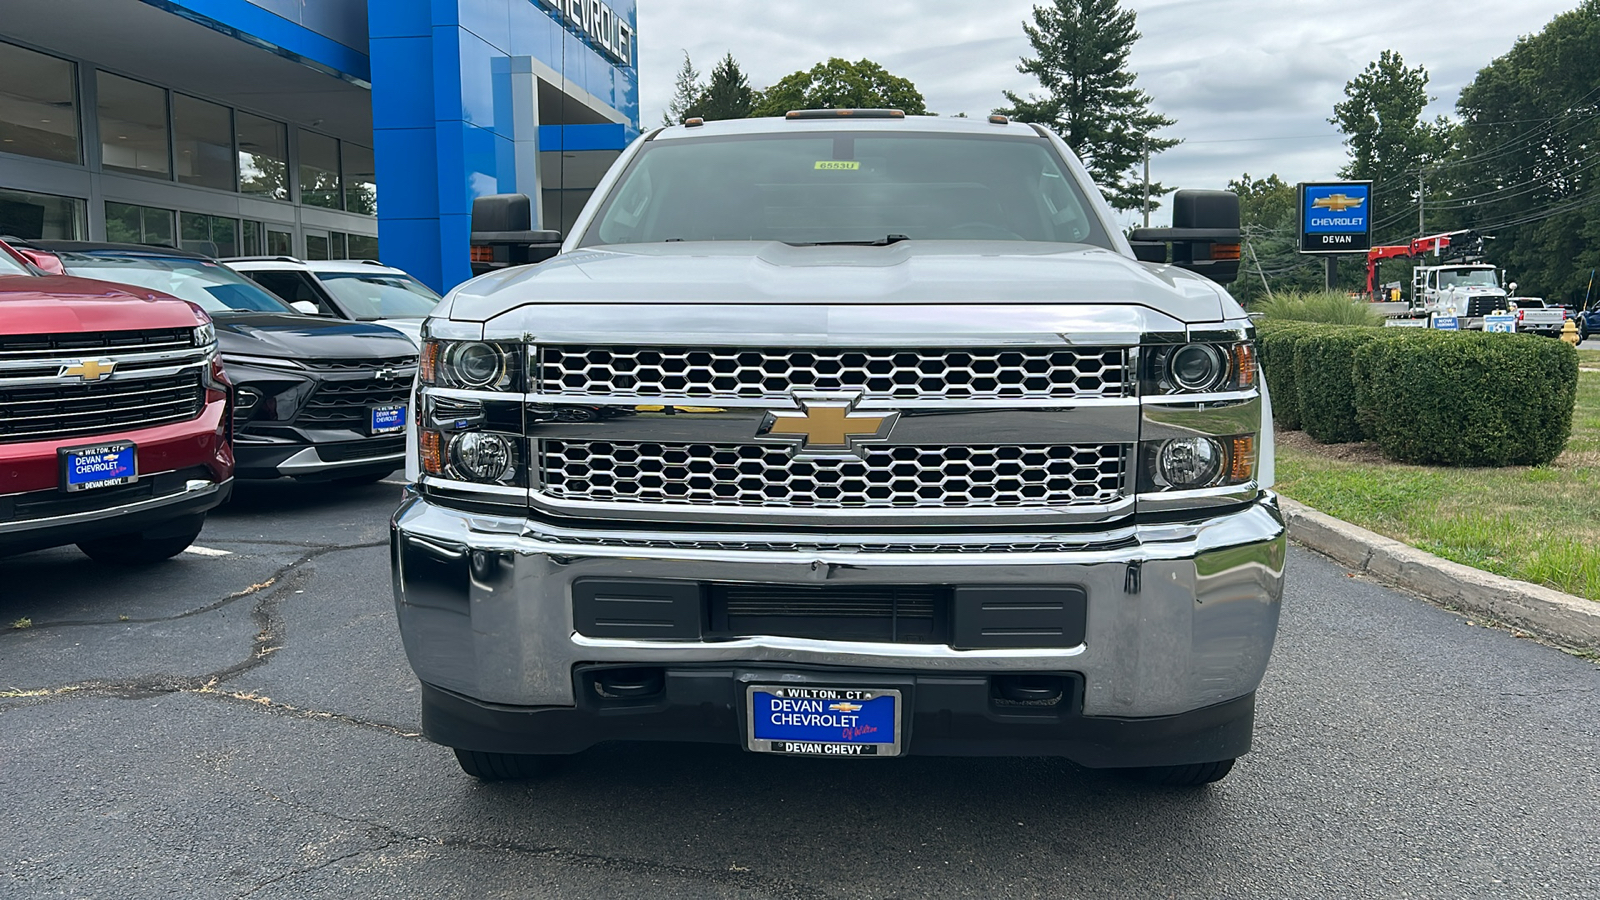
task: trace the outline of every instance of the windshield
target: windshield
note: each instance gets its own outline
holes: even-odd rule
[[[390,318],[414,318],[427,316],[441,299],[438,294],[408,275],[389,273],[349,273],[319,272],[316,277],[351,318],[359,320],[372,320]]]
[[[0,275],[29,275],[33,274],[13,257],[11,253],[4,249],[0,249]]]
[[[1461,286],[1474,287],[1498,287],[1495,270],[1490,269],[1475,269],[1471,270],[1444,270],[1439,273],[1440,287],[1445,288]]]
[[[60,255],[69,274],[157,290],[196,304],[210,313],[240,311],[282,313],[296,313],[293,309],[254,283],[217,263],[206,260],[166,257],[122,257],[64,253]]]
[[[794,244],[882,242],[896,235],[913,240],[992,240],[1111,245],[1080,189],[1048,141],[1041,138],[843,131],[673,140],[647,143],[606,201],[580,245],[693,241],[780,241]]]

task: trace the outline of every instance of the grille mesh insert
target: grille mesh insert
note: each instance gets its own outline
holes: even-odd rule
[[[546,394],[593,397],[788,398],[795,390],[860,391],[869,397],[908,400],[961,399],[1077,399],[1118,398],[1132,395],[1127,354],[1123,349],[1089,348],[1056,349],[1036,348],[951,350],[833,349],[748,349],[726,348],[539,346],[539,389]]]
[[[1118,444],[1034,447],[888,447],[866,449],[863,459],[795,459],[783,448],[742,445],[633,443],[546,440],[540,443],[539,457],[544,493],[559,499],[626,503],[794,508],[926,508],[1065,507],[1113,503],[1124,495],[1126,449]]]

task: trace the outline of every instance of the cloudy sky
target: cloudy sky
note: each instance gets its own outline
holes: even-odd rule
[[[1409,65],[1425,64],[1432,77],[1433,113],[1450,113],[1459,90],[1490,60],[1508,51],[1518,36],[1539,32],[1553,16],[1577,6],[1577,0],[1457,0],[1446,4],[1409,0],[1123,0],[1123,7],[1136,10],[1142,38],[1133,52],[1132,65],[1157,109],[1178,121],[1168,133],[1187,142],[1157,157],[1153,175],[1170,186],[1219,189],[1244,172],[1259,177],[1275,172],[1290,182],[1334,177],[1345,159],[1340,137],[1326,121],[1346,82],[1386,49],[1399,50]],[[934,112],[984,114],[1002,102],[1001,90],[1027,91],[1037,85],[1014,69],[1018,58],[1030,51],[1021,27],[1035,0],[646,0],[637,0],[644,123],[659,124],[685,49],[704,74],[724,53],[732,52],[758,88],[830,56],[873,59],[917,84]]]

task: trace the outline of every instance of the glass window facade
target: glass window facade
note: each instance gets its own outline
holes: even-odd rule
[[[299,171],[301,204],[333,209],[342,209],[340,176],[339,141],[334,138],[302,130],[299,134]]]
[[[347,239],[348,258],[379,260],[378,240],[376,236],[362,235],[351,233]]]
[[[86,202],[80,199],[20,191],[0,190],[0,234],[32,239],[79,240],[86,238]]]
[[[5,43],[0,43],[0,72],[6,73],[0,80],[0,152],[10,153],[75,164],[81,161],[76,83],[76,66],[70,62]]]
[[[236,124],[241,192],[268,199],[289,200],[287,125],[242,111],[237,113]]]
[[[98,74],[98,112],[103,168],[108,171],[167,179],[171,177],[167,92],[162,88],[103,72]]]
[[[175,213],[171,210],[107,201],[105,205],[106,223],[106,239],[111,242],[134,243],[175,247]]]
[[[370,148],[346,142],[342,146],[343,174],[345,194],[345,210],[372,216],[377,214],[377,192],[374,151]]]
[[[268,225],[266,232],[267,247],[266,251],[267,255],[282,256],[293,256],[293,235],[291,231],[287,230],[274,229]]]
[[[234,130],[230,108],[177,93],[173,97],[173,131],[175,138],[175,159],[177,180],[183,183],[229,191],[236,190],[233,145]]]
[[[216,257],[239,256],[239,223],[236,219],[184,212],[180,215],[181,245],[183,249]]]

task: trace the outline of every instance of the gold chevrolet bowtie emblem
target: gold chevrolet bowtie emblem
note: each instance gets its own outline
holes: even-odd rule
[[[1352,197],[1342,193],[1338,193],[1313,200],[1313,207],[1327,209],[1334,212],[1340,213],[1363,206],[1366,202],[1366,198]]]
[[[872,414],[852,412],[856,397],[806,397],[796,397],[804,412],[769,412],[758,436],[797,442],[801,451],[853,450],[856,442],[885,439],[900,414],[893,412]]]
[[[117,363],[113,360],[105,360],[85,359],[75,364],[63,366],[59,372],[57,377],[77,377],[85,381],[98,381],[108,377],[113,373]]]

